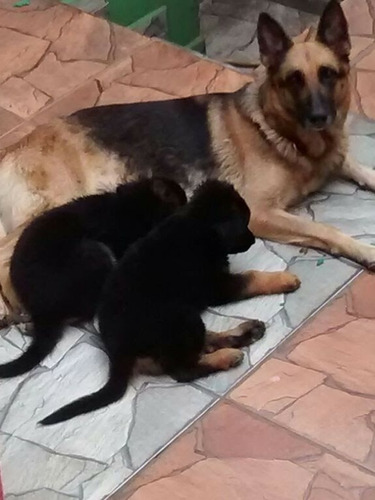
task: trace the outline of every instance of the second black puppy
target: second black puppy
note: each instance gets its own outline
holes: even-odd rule
[[[99,313],[99,328],[109,357],[110,367],[109,379],[105,386],[97,392],[69,404],[43,420],[42,424],[53,424],[105,406],[121,398],[138,359],[151,358],[163,371],[179,381],[187,381],[238,365],[244,356],[239,348],[263,337],[265,328],[263,323],[253,320],[229,332],[216,334],[207,332],[200,315],[207,307],[244,299],[257,293],[257,273],[233,274],[229,272],[227,255],[246,251],[254,242],[254,237],[248,228],[250,212],[246,204],[231,185],[217,181],[207,181],[194,195],[189,204],[167,220],[131,248],[111,275],[105,287]]]
[[[116,192],[85,197],[56,208],[35,219],[23,232],[16,246],[11,262],[11,277],[15,290],[33,322],[33,340],[27,351],[17,359],[0,366],[0,378],[7,378],[24,373],[40,363],[53,349],[62,334],[64,325],[71,320],[90,320],[95,314],[104,283],[115,264],[130,244],[143,236],[162,220],[186,202],[185,192],[173,181],[161,179],[150,179],[119,186]]]

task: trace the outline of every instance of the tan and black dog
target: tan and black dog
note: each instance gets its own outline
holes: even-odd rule
[[[278,23],[266,14],[261,14],[258,23],[258,37],[262,63],[266,68],[263,78],[256,84],[246,86],[235,93],[218,94],[167,101],[106,106],[82,110],[70,116],[41,126],[17,144],[0,153],[0,216],[6,235],[0,242],[0,281],[4,295],[12,305],[17,304],[9,282],[8,261],[23,225],[41,212],[79,196],[114,189],[120,182],[154,174],[170,177],[190,190],[207,178],[212,177],[231,182],[248,202],[252,211],[251,228],[256,236],[318,249],[354,260],[371,269],[375,267],[375,248],[355,240],[335,229],[288,213],[287,210],[321,187],[331,176],[346,177],[370,189],[375,189],[375,172],[354,163],[347,157],[347,137],[344,127],[350,101],[349,64],[350,44],[347,22],[339,3],[332,0],[323,12],[315,39],[298,43],[291,40]],[[249,275],[249,285],[255,294],[291,291],[299,286],[298,278],[288,273],[254,273]]]

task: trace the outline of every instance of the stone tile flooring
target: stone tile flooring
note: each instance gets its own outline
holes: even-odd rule
[[[354,103],[358,111],[369,118],[375,118],[375,17],[375,3],[371,0],[344,0],[345,10],[349,23],[352,40],[353,50],[352,54],[353,62],[353,79],[355,91],[354,94]]]
[[[208,312],[204,317],[210,329],[223,330],[253,316],[268,322],[267,336],[247,351],[243,366],[192,385],[179,385],[166,378],[136,377],[123,400],[109,408],[52,428],[37,428],[36,421],[63,404],[100,386],[106,375],[106,358],[98,346],[94,327],[71,328],[54,353],[43,364],[28,375],[0,383],[0,462],[7,499],[48,500],[72,499],[99,500],[106,498],[216,402],[221,403],[149,468],[135,478],[118,498],[166,499],[188,499],[269,498],[275,500],[322,500],[345,499],[372,500],[375,496],[373,469],[372,424],[373,401],[371,321],[374,316],[372,295],[366,291],[374,285],[374,279],[365,276],[297,335],[279,352],[226,398],[227,392],[302,323],[359,272],[357,266],[313,252],[302,253],[296,248],[259,241],[251,251],[231,261],[236,271],[251,268],[273,270],[290,269],[302,277],[303,286],[295,295],[260,298]],[[69,7],[44,0],[33,0],[28,7],[13,9],[10,0],[0,0],[0,147],[6,147],[52,117],[84,107],[115,102],[129,102],[236,89],[252,78],[159,41],[151,40]],[[333,223],[355,236],[375,243],[375,196],[350,184],[334,182],[298,209],[304,216]],[[370,98],[358,85],[354,114],[350,117],[351,149],[358,159],[374,168],[375,124],[366,118],[372,118]],[[371,56],[366,70],[356,65],[372,52],[373,40],[368,23],[367,2],[344,0],[354,36],[355,73],[372,75]],[[0,363],[17,356],[29,341],[14,327],[0,333]]]
[[[297,36],[308,27],[317,23],[318,16],[303,12],[280,4],[274,1],[264,0],[202,0],[200,7],[201,30],[206,42],[206,52],[208,56],[223,62],[241,65],[259,65],[259,56],[256,29],[258,16],[262,12],[267,12],[286,27],[290,36]]]
[[[260,12],[265,11],[277,19],[286,29],[290,36],[296,36],[309,26],[317,26],[318,16],[304,12],[267,0],[203,0],[201,4],[201,29],[206,38],[207,56],[223,62],[236,64],[240,66],[255,66],[259,64],[258,46],[256,36],[256,30],[257,18]],[[352,41],[353,93],[352,108],[354,112],[362,114],[371,119],[375,119],[375,5],[373,0],[344,0],[342,4],[348,19]]]
[[[208,92],[235,90],[251,80],[251,76],[239,74],[210,61],[198,58],[191,53],[157,40],[151,40],[136,33],[52,0],[33,0],[29,6],[17,9],[12,8],[13,2],[9,0],[0,0],[0,148],[5,147],[30,132],[36,125],[50,120],[53,116],[71,113],[80,108],[116,102],[132,102],[142,100],[155,100]]]

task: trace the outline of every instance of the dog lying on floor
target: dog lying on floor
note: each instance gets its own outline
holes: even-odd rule
[[[266,69],[264,78],[233,93],[210,95],[158,102],[113,105],[82,110],[70,116],[39,127],[20,142],[0,153],[0,207],[1,221],[7,235],[0,242],[0,284],[8,305],[3,304],[3,315],[19,306],[9,279],[9,261],[23,224],[39,213],[77,197],[94,193],[101,189],[112,190],[120,183],[146,175],[163,175],[174,179],[191,191],[200,182],[211,177],[231,182],[246,200],[252,211],[251,230],[258,237],[314,248],[351,259],[371,269],[375,268],[375,248],[354,239],[331,227],[291,214],[287,210],[321,187],[332,177],[348,178],[369,189],[375,190],[375,172],[359,166],[347,156],[347,138],[345,123],[350,101],[350,41],[346,19],[339,2],[330,0],[320,20],[316,38],[294,43],[275,20],[263,13],[258,20],[258,36],[261,59]],[[268,276],[265,280],[275,292],[282,293],[296,281],[286,273],[282,280],[276,274],[272,283]]]
[[[244,355],[239,348],[250,344],[263,336],[266,327],[261,321],[252,320],[229,332],[218,334],[207,332],[200,315],[209,306],[221,305],[251,297],[257,289],[255,273],[230,274],[227,255],[247,251],[256,240],[248,228],[250,212],[245,202],[230,184],[212,180],[207,182],[195,192],[190,202],[128,250],[106,283],[98,311],[99,329],[110,363],[109,377],[105,386],[97,392],[73,402],[42,420],[43,425],[54,424],[103,407],[120,399],[123,395],[138,358],[149,358],[163,371],[182,383],[239,365]]]
[[[88,196],[51,210],[36,218],[25,230],[18,241],[11,262],[11,279],[17,294],[30,316],[33,324],[32,343],[20,357],[0,366],[0,378],[8,378],[28,372],[50,354],[62,335],[65,325],[72,320],[88,321],[94,317],[106,278],[127,248],[186,202],[186,195],[182,188],[173,181],[159,178],[134,182],[119,186],[115,193]]]

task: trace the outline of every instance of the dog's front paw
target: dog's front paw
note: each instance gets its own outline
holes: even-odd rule
[[[226,353],[224,357],[226,361],[227,365],[227,369],[232,368],[239,366],[242,362],[244,358],[244,354],[241,350],[232,348],[226,348],[228,349],[223,349],[227,352]]]
[[[363,262],[364,267],[369,271],[373,273],[375,272],[375,261],[371,261],[369,262]]]
[[[282,272],[278,273],[279,283],[279,293],[290,293],[295,291],[300,288],[301,284],[301,282],[298,276],[287,271]]]
[[[353,260],[357,261],[361,265],[371,272],[375,272],[375,244],[369,244],[359,243],[358,250]]]
[[[362,260],[361,264],[371,272],[375,272],[375,246],[371,246],[367,253],[366,257]]]
[[[301,282],[298,276],[287,271],[277,271],[269,274],[269,283],[267,289],[267,294],[280,293],[288,293],[295,292],[301,286]]]
[[[250,320],[242,323],[238,326],[241,332],[239,336],[233,337],[234,343],[235,343],[234,347],[246,347],[259,340],[264,336],[266,330],[266,326],[264,322],[257,320]]]
[[[232,368],[239,366],[242,362],[244,358],[244,353],[239,349],[233,348],[224,348],[217,351],[211,355],[209,355],[213,357],[215,364],[215,368],[221,370],[226,371]]]

